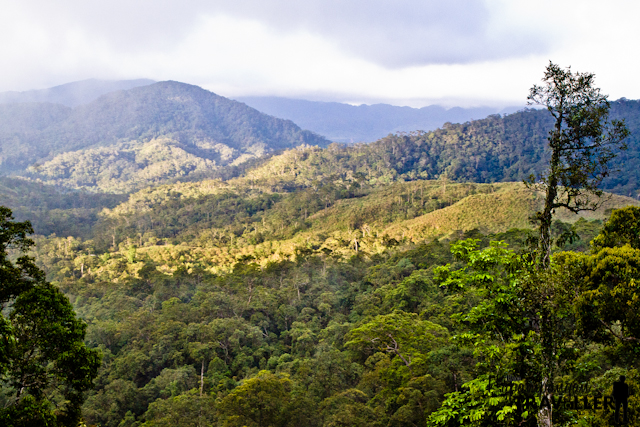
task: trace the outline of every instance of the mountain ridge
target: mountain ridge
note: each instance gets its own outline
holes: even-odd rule
[[[396,132],[420,130],[430,131],[443,126],[447,122],[459,123],[484,118],[492,114],[503,114],[512,113],[524,107],[508,107],[504,108],[480,107],[468,108],[454,107],[448,109],[438,105],[432,105],[418,108],[394,106],[389,104],[353,105],[335,102],[323,102],[277,97],[256,97],[247,96],[234,98],[267,114],[292,120],[300,126],[325,136],[332,141],[345,143],[362,142],[371,142]]]
[[[74,108],[51,104],[0,104],[0,173],[25,176],[48,184],[99,191],[124,193],[170,181],[235,176],[241,172],[237,167],[251,160],[253,166],[241,168],[249,174],[292,188],[307,186],[314,180],[348,179],[353,182],[363,178],[371,183],[431,179],[487,183],[501,181],[517,181],[544,170],[548,160],[547,138],[552,122],[547,110],[524,110],[503,116],[491,115],[483,119],[456,124],[448,123],[433,131],[398,132],[368,144],[334,145],[319,135],[301,129],[292,122],[263,114],[245,104],[225,98],[193,85],[168,81],[103,95],[94,102]],[[610,175],[603,183],[603,188],[614,193],[635,196],[640,189],[640,102],[623,99],[611,102],[611,118],[626,120],[631,132],[628,142],[629,150],[621,153],[613,163],[622,173]],[[303,146],[285,155],[268,159],[264,156]],[[269,170],[260,170],[260,164],[268,166]]]

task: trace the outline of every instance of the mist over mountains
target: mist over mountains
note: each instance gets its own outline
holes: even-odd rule
[[[432,105],[420,108],[403,107],[386,104],[362,105],[357,106],[336,102],[323,102],[268,96],[245,96],[233,98],[259,111],[275,117],[291,120],[303,129],[310,130],[332,141],[345,143],[362,142],[371,142],[396,132],[419,130],[427,131],[436,129],[448,122],[459,123],[483,118],[491,114],[506,114],[514,112],[521,108],[516,106],[501,108],[484,107],[464,108],[456,107],[448,109],[437,105]],[[31,103],[35,102],[60,104],[69,107],[75,107],[89,103],[108,93],[152,84],[156,82],[149,79],[122,80],[118,81],[89,79],[44,89],[19,92],[13,91],[0,93],[0,104]],[[11,114],[11,110],[4,109],[1,114]],[[35,113],[48,116],[47,110]]]

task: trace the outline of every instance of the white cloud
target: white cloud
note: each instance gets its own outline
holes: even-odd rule
[[[517,56],[543,51],[547,45],[546,35],[523,27],[514,27],[505,22],[495,20],[487,2],[478,0],[394,0],[324,0],[288,1],[237,0],[233,2],[216,2],[220,8],[231,15],[256,19],[284,32],[292,30],[304,29],[335,43],[351,55],[391,68],[429,64],[466,63]]]
[[[141,0],[134,2],[120,0],[89,2],[76,0],[1,2],[0,35],[0,90],[24,90],[88,78],[136,78],[171,79],[197,84],[227,96],[256,94],[289,96],[357,102],[389,102],[416,105],[439,102],[467,105],[491,102],[503,104],[524,103],[529,86],[538,81],[549,58],[563,66],[572,65],[574,70],[596,72],[598,84],[613,97],[640,98],[640,84],[637,80],[638,60],[633,51],[640,37],[640,31],[634,21],[640,10],[632,1],[554,0],[525,1],[515,0],[400,0],[392,2],[385,0],[225,0]]]
[[[156,79],[176,79],[195,83],[226,96],[263,95],[296,96],[329,99],[333,96],[349,102],[378,102],[383,101],[417,105],[435,102],[476,104],[493,98],[503,103],[524,102],[528,85],[519,88],[514,76],[531,80],[531,69],[543,70],[544,64],[532,68],[530,59],[478,63],[472,68],[464,64],[450,65],[433,65],[390,69],[350,56],[328,41],[301,29],[295,33],[281,34],[256,21],[240,21],[229,17],[201,18],[193,33],[171,51],[121,57],[120,62],[130,76],[146,72]],[[516,98],[510,94],[519,92]]]

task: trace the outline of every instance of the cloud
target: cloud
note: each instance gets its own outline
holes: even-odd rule
[[[537,32],[531,27],[514,26],[501,19],[499,8],[489,2],[469,0],[394,0],[308,0],[304,1],[286,0],[267,2],[256,0],[237,0],[225,4],[224,11],[233,15],[254,18],[284,32],[296,29],[304,29],[332,41],[350,54],[389,68],[399,68],[416,65],[469,63],[518,56],[524,56],[545,51],[549,46],[548,34]]]
[[[640,38],[640,30],[634,21],[640,7],[626,0],[539,0],[535,3],[528,0],[367,0],[116,0],[104,1],[58,0],[52,3],[41,0],[0,0],[0,91],[41,88],[88,78],[134,78],[171,79],[199,85],[226,96],[253,95],[273,95],[356,102],[389,102],[419,106],[433,101],[474,105],[490,100],[509,103],[524,101],[530,85],[538,81],[549,58],[563,66],[572,65],[575,70],[595,72],[605,93],[632,98],[640,96],[640,82],[634,77],[639,66],[637,56],[630,54]]]
[[[70,30],[80,32],[121,52],[139,52],[170,49],[189,36],[195,22],[202,17],[230,16],[240,20],[255,20],[282,34],[290,34],[305,31],[330,41],[349,54],[388,68],[399,68],[417,65],[467,63],[540,53],[548,47],[548,40],[531,29],[515,28],[507,22],[495,18],[499,15],[489,2],[477,0],[276,0],[182,0],[114,0],[97,2],[74,0],[60,0],[53,2],[28,0],[23,2],[5,2],[4,13],[5,17],[13,14],[57,39]]]

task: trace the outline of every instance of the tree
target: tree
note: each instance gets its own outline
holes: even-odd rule
[[[91,387],[100,364],[100,357],[98,351],[87,348],[83,343],[86,324],[77,318],[68,299],[55,287],[46,281],[44,274],[25,253],[35,243],[26,236],[33,232],[29,222],[14,222],[11,210],[0,206],[0,303],[1,307],[0,324],[0,378],[2,406],[0,410],[0,424],[10,426],[44,425],[51,426],[76,426],[80,419],[80,406],[84,400],[83,393]]]
[[[618,247],[627,244],[636,249],[640,249],[640,208],[633,206],[628,206],[622,209],[615,209],[599,234],[594,239],[591,244],[592,250],[596,252],[601,249],[608,247]]]
[[[447,328],[426,320],[421,320],[417,314],[397,310],[389,314],[376,316],[365,323],[351,330],[346,337],[349,341],[345,343],[345,347],[355,350],[363,356],[368,356],[364,365],[370,368],[362,377],[367,379],[359,384],[360,390],[368,390],[372,396],[368,405],[378,413],[378,422],[382,423],[381,415],[387,415],[391,424],[397,426],[425,426],[426,415],[438,406],[440,397],[445,386],[441,380],[433,376],[434,350],[442,348],[447,342],[449,334]],[[347,401],[345,408],[358,406],[357,401]],[[337,400],[330,398],[324,402],[345,402],[344,397]],[[335,425],[364,425],[364,423],[355,423]],[[361,409],[355,413],[364,413]],[[345,414],[342,409],[338,413]]]
[[[539,225],[538,260],[540,268],[549,267],[552,242],[550,230],[555,209],[563,207],[575,213],[585,210],[595,210],[600,204],[599,197],[603,194],[598,185],[611,173],[610,162],[616,155],[617,150],[627,148],[623,141],[629,134],[624,121],[608,120],[610,106],[606,95],[602,95],[599,88],[594,87],[594,73],[572,73],[569,66],[566,70],[550,62],[545,71],[542,86],[534,85],[531,89],[528,97],[529,103],[545,106],[554,119],[554,127],[549,133],[548,139],[551,156],[548,170],[536,178],[533,174],[525,183],[530,187],[545,191],[545,204],[543,210],[537,213],[535,219]]]
[[[533,417],[530,404],[514,406],[516,400],[524,401],[523,396],[507,396],[498,389],[506,376],[518,377],[522,380],[539,380],[531,367],[537,363],[532,356],[537,353],[538,337],[529,320],[531,314],[525,303],[526,289],[526,261],[509,249],[501,242],[492,242],[488,248],[478,249],[478,239],[468,239],[451,244],[451,250],[457,259],[465,263],[463,267],[455,270],[449,264],[435,268],[436,277],[447,292],[468,294],[468,301],[477,301],[468,311],[458,313],[453,316],[457,323],[464,327],[465,331],[453,337],[456,344],[471,347],[478,362],[475,368],[476,377],[462,385],[462,390],[448,394],[440,409],[430,416],[431,425],[442,427],[465,426],[530,425]]]
[[[630,134],[623,121],[608,121],[610,105],[606,98],[594,84],[594,73],[572,73],[570,68],[564,69],[550,62],[545,71],[542,86],[534,85],[528,97],[529,103],[545,106],[554,119],[554,127],[549,133],[548,139],[551,156],[547,172],[537,177],[531,175],[526,184],[545,191],[545,204],[543,210],[537,213],[535,218],[539,225],[538,240],[537,269],[542,270],[549,269],[551,261],[551,228],[555,208],[565,208],[575,213],[585,210],[595,210],[599,205],[602,192],[599,188],[600,182],[611,173],[609,163],[615,156],[618,149],[627,149],[623,140]],[[541,396],[551,399],[553,388],[553,374],[556,363],[553,351],[555,347],[552,317],[549,313],[541,319],[540,327],[542,354],[548,356],[543,366],[546,373],[542,378]],[[552,405],[541,407],[538,417],[539,426],[552,426]],[[542,313],[545,300],[538,300]]]
[[[500,242],[492,242],[488,248],[477,249],[478,240],[469,239],[452,244],[452,252],[466,265],[454,271],[449,265],[436,268],[437,277],[448,292],[465,293],[478,300],[468,311],[455,314],[454,319],[467,330],[453,337],[460,344],[472,348],[477,359],[476,377],[462,386],[464,391],[449,394],[440,409],[431,416],[432,425],[444,427],[457,426],[472,426],[551,425],[544,420],[551,419],[553,380],[570,372],[575,361],[580,340],[576,340],[573,298],[579,293],[580,285],[569,272],[569,264],[556,262],[555,256],[547,269],[537,269],[529,256],[516,254]],[[517,383],[520,388],[517,392],[504,392]],[[549,409],[549,413],[538,412],[539,409]],[[555,415],[556,421],[564,415]]]
[[[640,352],[640,243],[638,234],[640,229],[640,208],[633,206],[614,210],[600,233],[591,243],[592,249],[591,254],[562,253],[555,257],[557,261],[571,266],[570,274],[573,281],[581,284],[581,289],[576,293],[575,310],[580,333],[596,342],[617,346],[619,354],[626,354],[635,359]]]
[[[286,424],[287,408],[290,402],[291,379],[275,375],[267,371],[260,371],[257,376],[246,380],[220,401],[218,408],[224,427],[238,427],[243,426],[254,427],[278,427]]]
[[[351,330],[348,335],[349,341],[344,345],[365,352],[383,352],[398,357],[406,368],[411,369],[412,365],[424,363],[423,356],[439,341],[438,336],[446,336],[448,331],[444,327],[428,321],[419,320],[417,314],[395,311],[390,314],[377,316],[370,321]]]
[[[147,420],[141,427],[198,427],[215,425],[216,420],[215,407],[215,398],[212,396],[200,396],[196,388],[187,392],[164,399],[158,399],[150,404],[147,411],[143,417]]]

